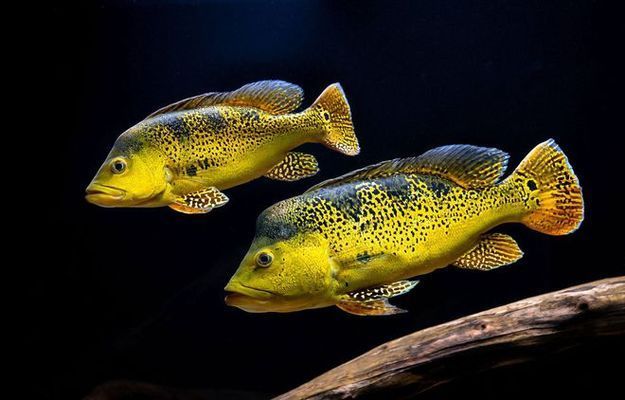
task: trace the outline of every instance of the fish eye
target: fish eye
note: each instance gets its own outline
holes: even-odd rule
[[[256,255],[256,265],[259,267],[266,268],[270,266],[273,260],[273,257],[271,253],[263,251]]]
[[[111,171],[115,174],[119,174],[123,173],[126,169],[127,168],[127,164],[125,160],[118,158],[119,159],[115,159],[110,163]]]

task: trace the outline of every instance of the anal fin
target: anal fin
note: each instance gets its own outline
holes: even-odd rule
[[[408,312],[389,303],[388,299],[397,296],[407,293],[415,287],[419,281],[402,280],[386,285],[358,290],[346,294],[342,296],[341,300],[336,306],[349,313],[363,316],[368,315],[373,316],[390,315]]]
[[[266,177],[277,180],[288,181],[294,181],[315,175],[319,170],[318,163],[314,156],[309,154],[298,152],[289,152],[284,159],[265,174]]]
[[[179,212],[187,214],[201,214],[210,212],[214,208],[220,207],[226,204],[229,200],[227,196],[214,187],[209,187],[209,188],[194,192],[181,196],[173,203],[169,205],[169,207]]]
[[[453,263],[453,265],[461,268],[479,270],[489,270],[516,262],[523,256],[523,253],[514,239],[508,235],[497,233],[483,235],[476,246]]]

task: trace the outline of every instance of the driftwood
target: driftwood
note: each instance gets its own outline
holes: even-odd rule
[[[625,276],[598,281],[523,300],[423,330],[386,343],[348,362],[277,398],[281,400],[295,399],[398,398],[411,397],[461,376],[502,366],[520,363],[535,358],[547,352],[554,352],[575,346],[597,337],[625,337]]]

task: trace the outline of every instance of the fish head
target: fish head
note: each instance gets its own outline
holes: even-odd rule
[[[162,195],[166,189],[171,175],[165,164],[163,155],[157,150],[135,138],[132,132],[126,132],[117,139],[111,151],[86,190],[86,201],[104,207],[118,207],[149,206],[150,201]]]
[[[279,227],[283,231],[276,236],[268,236],[257,227],[257,235],[239,267],[224,289],[228,294],[225,299],[226,304],[251,312],[289,312],[321,307],[333,304],[334,268],[325,239],[315,232],[294,232],[287,226]]]

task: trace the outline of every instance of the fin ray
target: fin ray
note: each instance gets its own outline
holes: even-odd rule
[[[566,156],[552,138],[538,145],[527,155],[514,172],[508,179],[521,179],[526,181],[527,186],[538,191],[532,197],[537,207],[522,218],[521,222],[530,228],[540,232],[552,235],[563,235],[575,231],[580,225],[584,218],[584,204],[581,186]]]
[[[286,181],[294,181],[313,176],[319,171],[318,163],[315,157],[309,154],[298,152],[289,152],[284,159],[265,174],[265,177],[277,180]]]
[[[388,302],[388,299],[382,299],[380,300],[374,300],[366,302],[351,301],[347,300],[337,303],[337,307],[348,313],[361,316],[382,316],[406,313],[407,311],[393,305]]]
[[[508,163],[509,155],[503,151],[493,148],[486,148],[467,145],[451,145],[435,148],[417,157],[399,158],[381,162],[320,183],[312,187],[308,191],[312,191],[354,181],[385,177],[400,174],[414,174],[435,175],[449,180],[465,188],[474,188],[483,187],[495,184],[504,173]]]
[[[309,112],[316,112],[320,113],[323,124],[324,135],[322,141],[323,144],[332,149],[347,155],[357,155],[360,151],[359,143],[354,131],[352,120],[350,107],[340,83],[336,83],[329,86],[322,92],[309,109]]]
[[[173,203],[168,206],[178,212],[188,214],[201,214],[210,212],[212,209],[223,206],[229,201],[228,197],[216,188],[214,187],[209,187],[209,188],[194,192],[181,196]]]
[[[341,309],[349,313],[357,315],[390,315],[408,312],[389,303],[388,299],[407,293],[417,285],[420,281],[402,280],[385,285],[357,290],[343,295],[337,305]]]
[[[498,233],[484,234],[477,244],[468,252],[453,263],[453,265],[460,268],[486,271],[514,263],[522,257],[523,253],[514,239],[508,235]]]

